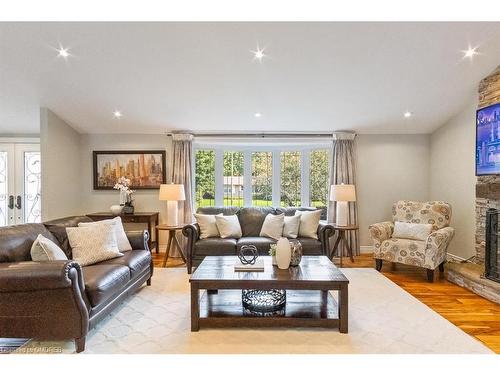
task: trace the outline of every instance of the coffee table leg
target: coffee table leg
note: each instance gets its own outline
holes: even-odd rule
[[[198,286],[194,283],[191,283],[191,331],[194,332],[199,331],[199,318],[200,314],[199,305],[199,290]]]
[[[339,291],[338,311],[339,319],[339,329],[340,333],[348,333],[348,285],[342,285]]]

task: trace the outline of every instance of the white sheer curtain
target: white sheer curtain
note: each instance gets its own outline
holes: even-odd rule
[[[356,164],[355,141],[356,134],[348,132],[338,132],[334,134],[332,153],[332,162],[330,174],[330,185],[340,184],[342,183],[356,185]],[[355,255],[359,255],[359,235],[358,231],[347,231],[346,236],[348,242]],[[349,202],[348,223],[354,225],[358,223],[357,212],[357,202]],[[336,202],[330,200],[328,211],[328,222],[333,223],[336,221]],[[344,249],[344,255],[347,255],[346,249]],[[336,234],[332,240],[336,240]]]
[[[174,133],[172,136],[172,151],[170,161],[170,183],[183,184],[184,186],[186,200],[178,202],[179,217],[179,223],[190,223],[193,221],[192,202],[192,167],[193,159],[192,145],[193,135],[188,133]],[[186,243],[185,238],[179,230],[176,236],[183,249],[184,254],[186,254],[185,247]],[[179,254],[173,253],[172,256],[178,256]]]

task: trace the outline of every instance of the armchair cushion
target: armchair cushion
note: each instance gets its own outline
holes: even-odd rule
[[[381,246],[375,249],[375,253],[374,254],[375,258],[395,262],[417,266],[424,267],[426,242],[424,241],[394,238],[390,238],[390,239],[382,241]]]
[[[452,212],[451,205],[442,201],[419,202],[415,201],[402,200],[397,202],[393,205],[393,221],[398,221],[412,223],[432,224],[433,230],[437,230],[449,226]]]
[[[410,223],[395,221],[394,229],[392,237],[396,238],[411,239],[416,240],[425,241],[432,231],[432,224],[424,224]]]

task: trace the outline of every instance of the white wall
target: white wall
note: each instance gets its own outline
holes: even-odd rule
[[[368,225],[378,222],[391,220],[392,205],[395,201],[403,199],[423,201],[428,200],[429,184],[429,175],[428,171],[430,148],[429,135],[366,135],[362,134],[357,136],[357,185],[358,219],[360,230],[360,246],[371,246],[372,242],[368,233]]]
[[[464,110],[434,132],[431,136],[430,191],[430,199],[444,200],[452,204],[452,220],[451,224],[455,229],[455,236],[448,250],[449,253],[465,259],[475,255],[475,186],[476,182],[475,171],[475,115],[477,107],[477,99],[471,99],[470,103],[466,106]]]
[[[80,134],[55,114],[46,108],[40,108],[40,134],[42,185],[42,217],[43,221],[81,213],[80,188]]]

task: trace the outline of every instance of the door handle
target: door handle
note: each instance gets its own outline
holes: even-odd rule
[[[16,199],[16,203],[15,207],[18,209],[21,209],[22,207],[22,199],[20,195],[18,195]]]
[[[14,196],[12,195],[9,196],[8,207],[10,209],[14,209]]]

